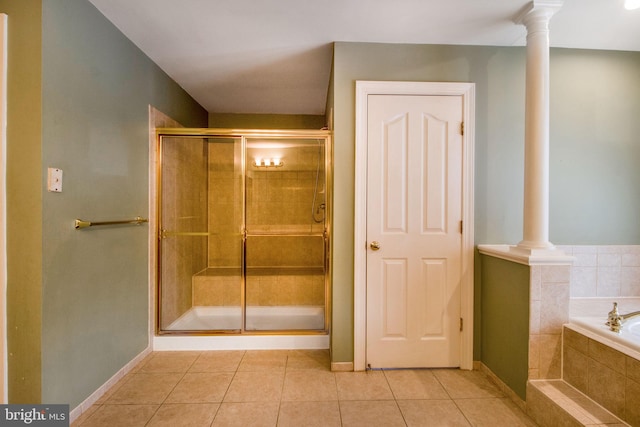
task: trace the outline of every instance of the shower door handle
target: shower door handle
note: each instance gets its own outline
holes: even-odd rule
[[[374,251],[378,251],[381,247],[380,243],[376,241],[374,241],[369,244],[370,248]]]

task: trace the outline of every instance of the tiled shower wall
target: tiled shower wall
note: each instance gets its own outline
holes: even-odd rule
[[[287,148],[282,159],[284,166],[277,168],[259,168],[253,165],[253,154],[250,149],[248,153],[247,178],[247,227],[250,232],[263,232],[278,231],[301,233],[323,233],[324,222],[316,223],[312,217],[314,194],[317,179],[316,208],[324,202],[324,170],[323,151],[317,146]]]
[[[306,269],[306,271],[290,271],[285,274],[252,274],[246,278],[246,303],[250,306],[323,306],[325,301],[325,278],[321,271],[316,274],[310,274],[315,271]],[[200,274],[193,277],[193,306],[239,306],[241,302],[241,276],[225,276]]]
[[[285,231],[309,233],[314,232],[322,232],[323,224],[314,222],[312,218],[312,208],[316,177],[316,170],[286,170],[286,165],[277,170],[249,170],[247,177],[247,223],[248,229],[262,232],[275,231]],[[320,194],[317,198],[317,204],[325,202]],[[323,175],[320,175],[320,184],[322,184]]]
[[[312,218],[313,198],[318,177],[318,191],[315,207],[325,202],[323,187],[324,178],[322,161],[319,177],[317,173],[318,157],[318,147],[296,147],[287,151],[287,155],[283,157],[284,167],[263,169],[254,167],[249,153],[246,180],[246,211],[248,233],[269,233],[322,234],[325,222],[315,223]],[[240,235],[242,220],[242,183],[239,144],[227,143],[209,144],[208,190],[209,202],[209,231],[214,234],[209,240],[208,267],[241,267],[241,242]],[[265,237],[249,237],[247,260],[249,266],[274,267],[288,266],[292,267],[313,266],[322,266],[324,262],[322,254],[322,237],[274,237],[272,241]]]
[[[179,232],[200,232],[206,229],[206,183],[206,163],[203,156],[204,144],[200,141],[190,139],[173,137],[163,145],[162,186],[162,228],[168,231]],[[162,328],[168,326],[191,307],[192,299],[192,276],[206,268],[206,238],[199,236],[170,236],[162,240],[162,279],[161,300]]]
[[[247,305],[323,305],[325,297],[323,268],[324,264],[324,220],[317,224],[312,217],[314,191],[317,191],[315,208],[324,202],[324,160],[317,155],[325,155],[317,146],[303,147],[285,148],[283,158],[284,166],[276,168],[258,168],[253,165],[253,152],[249,148],[246,169],[246,225],[248,234],[246,253],[247,268],[257,270],[247,277]],[[231,306],[240,304],[240,283],[238,278],[221,271],[220,267],[239,269],[242,264],[242,252],[241,225],[243,221],[242,200],[241,145],[230,140],[208,143],[208,177],[209,219],[208,270],[193,278],[193,306]],[[279,234],[295,234],[295,236],[254,236],[254,234]],[[321,220],[322,211],[316,217]]]
[[[242,218],[242,200],[241,149],[240,144],[228,141],[208,144],[208,231],[213,234],[208,240],[208,267],[229,267],[240,268],[242,252],[241,230]]]
[[[640,296],[640,245],[616,245],[594,246],[559,246],[566,254],[576,257],[571,270],[571,297],[606,297],[629,296]]]

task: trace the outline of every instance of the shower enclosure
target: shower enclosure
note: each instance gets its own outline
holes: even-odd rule
[[[158,129],[158,149],[157,192],[158,279],[157,288],[157,334],[199,334],[328,333],[329,292],[330,172],[330,133],[326,131],[268,131],[205,129]]]

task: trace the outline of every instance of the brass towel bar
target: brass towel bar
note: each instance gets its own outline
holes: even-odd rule
[[[113,225],[130,224],[139,225],[148,222],[148,220],[141,217],[137,217],[131,220],[111,221],[95,222],[85,221],[78,219],[75,220],[75,229],[81,229],[94,226]]]

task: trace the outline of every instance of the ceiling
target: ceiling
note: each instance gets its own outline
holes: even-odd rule
[[[512,21],[529,4],[529,0],[212,0],[89,0],[118,28],[169,75],[210,112],[229,113],[324,114],[334,41],[433,44],[516,46],[525,44],[526,29]],[[555,47],[640,51],[640,9],[628,11],[623,8],[623,0],[565,0],[563,7],[552,19],[550,25],[550,44]]]

